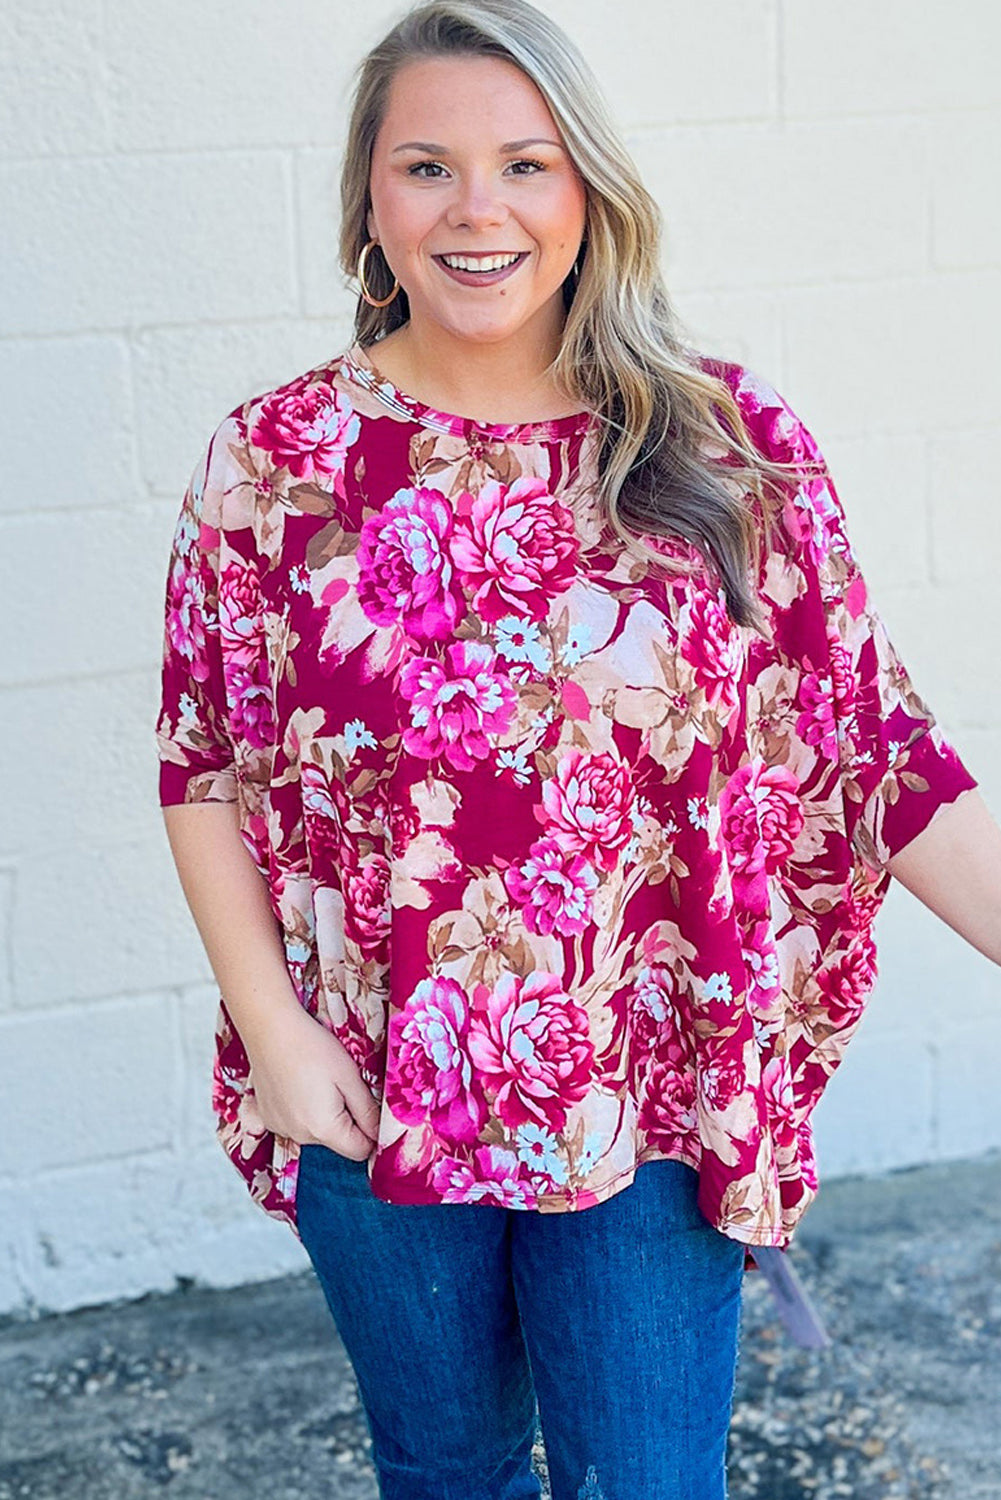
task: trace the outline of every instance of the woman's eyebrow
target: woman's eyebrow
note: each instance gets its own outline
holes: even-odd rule
[[[396,146],[390,154],[394,154],[403,150],[412,149],[440,155],[448,155],[448,147],[439,144],[419,141],[409,141]],[[521,140],[506,143],[499,148],[504,153],[526,149],[529,146],[537,144],[549,145],[563,150],[561,142],[544,138],[526,138]]]

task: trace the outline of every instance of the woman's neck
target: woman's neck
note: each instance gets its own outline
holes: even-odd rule
[[[434,409],[466,415],[478,421],[516,424],[557,419],[581,411],[581,402],[563,395],[545,368],[540,369],[537,347],[477,345],[465,340],[452,340],[447,350],[438,338],[429,341],[408,323],[371,346],[369,352],[379,371],[397,388]]]

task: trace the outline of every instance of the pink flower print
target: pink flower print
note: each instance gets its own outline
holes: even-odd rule
[[[819,972],[817,979],[833,1023],[840,1027],[860,1019],[876,976],[874,944],[867,938],[828,968]]]
[[[791,854],[804,823],[802,803],[798,794],[799,780],[783,765],[766,766],[761,757],[755,757],[731,776],[719,796],[723,839],[728,853],[735,891],[748,911],[763,912],[768,908],[767,876],[778,870]]]
[[[818,746],[827,759],[836,761],[838,757],[838,741],[830,679],[821,676],[817,673],[806,673],[801,680],[799,696],[804,711],[797,716],[795,728],[798,736],[806,744]]]
[[[168,585],[166,628],[171,650],[177,653],[191,664],[191,676],[198,682],[204,682],[209,674],[207,650],[206,603],[206,587],[201,575],[190,562],[179,557],[171,570]]]
[[[705,1105],[712,1111],[725,1111],[733,1101],[744,1089],[746,1080],[742,1061],[735,1057],[721,1057],[708,1062],[699,1072],[699,1092]]]
[[[272,743],[275,733],[270,678],[262,614],[262,604],[257,571],[242,560],[230,560],[221,570],[218,594],[219,630],[223,653],[223,672],[231,708],[232,733],[258,748]]]
[[[245,739],[250,746],[260,748],[273,744],[276,732],[270,681],[266,680],[267,668],[266,658],[259,658],[246,666],[224,660],[224,675],[227,694],[231,702],[229,722],[231,732],[236,738]]]
[[[339,873],[350,857],[344,833],[344,821],[350,812],[345,791],[336,781],[331,782],[321,766],[313,762],[305,761],[300,764],[301,793],[306,844],[312,865],[325,862]]]
[[[797,1137],[795,1100],[791,1076],[786,1057],[773,1057],[766,1063],[762,1073],[762,1082],[774,1141],[779,1148],[784,1150],[796,1144]]]
[[[412,724],[403,733],[403,744],[409,753],[429,760],[442,756],[457,770],[471,770],[477,760],[483,761],[490,753],[489,735],[502,735],[511,723],[516,707],[515,691],[506,677],[494,671],[495,656],[489,645],[462,640],[447,647],[445,662],[422,656],[408,661],[400,673],[400,692],[411,705]]]
[[[473,608],[485,621],[496,621],[513,612],[536,619],[544,619],[552,599],[572,585],[579,547],[571,512],[549,493],[544,480],[526,475],[507,487],[496,481],[485,481],[475,498],[467,494],[458,499],[456,528],[451,540],[451,554],[465,587],[471,591]]]
[[[799,543],[805,555],[814,566],[822,566],[831,552],[850,558],[852,554],[843,526],[840,513],[832,495],[828,480],[821,474],[803,481],[791,502],[787,502],[783,514],[783,520]]]
[[[547,824],[547,832],[564,850],[581,853],[601,871],[614,870],[620,852],[630,841],[634,832],[632,821],[635,796],[628,767],[605,752],[590,756],[572,747],[558,762],[554,775],[543,783],[541,808],[536,806],[536,816]]]
[[[850,731],[855,714],[858,694],[858,682],[852,667],[851,655],[836,627],[829,624],[827,634],[830,651],[830,670],[834,701],[838,718],[843,722],[840,734]]]
[[[780,963],[772,922],[766,918],[753,923],[745,935],[745,945],[742,950],[742,955],[751,980],[748,993],[749,1002],[761,1009],[768,1009],[777,998],[781,981]]]
[[[636,1012],[650,1017],[657,1025],[667,1020],[673,1008],[672,994],[674,987],[672,972],[663,966],[644,964],[637,974],[635,988]]]
[[[593,868],[580,854],[562,849],[554,840],[544,838],[534,842],[524,863],[508,868],[504,877],[507,889],[513,900],[522,908],[526,925],[531,931],[545,935],[556,932],[562,935],[575,935],[583,932],[591,917],[591,894],[597,888],[598,878]]]
[[[262,602],[257,571],[242,560],[229,560],[221,570],[218,597],[220,638],[227,658],[249,667],[264,654],[264,634],[262,616]]]
[[[295,479],[321,482],[343,467],[347,451],[356,440],[360,431],[360,422],[347,397],[328,384],[295,382],[264,400],[251,434],[251,442],[270,453],[276,466],[285,466]]]
[[[388,813],[392,844],[392,852],[395,858],[402,859],[406,853],[411,843],[417,836],[421,829],[421,819],[410,798],[409,793],[405,791],[406,801],[396,799],[388,804]]]
[[[682,1021],[676,982],[670,969],[660,965],[643,965],[636,977],[634,997],[629,1012],[631,1029],[639,1055],[656,1052],[659,1057],[673,1066],[685,1065],[693,1055],[693,1031]]]
[[[647,1143],[661,1150],[671,1150],[686,1146],[691,1149],[692,1140],[698,1138],[698,1118],[695,1099],[695,1082],[692,1073],[674,1063],[658,1059],[650,1070],[643,1093],[638,1118],[638,1126],[645,1134]]]
[[[494,1110],[503,1124],[516,1127],[532,1121],[555,1131],[564,1128],[569,1108],[587,1095],[591,1083],[594,1049],[588,1038],[588,1014],[565,993],[560,977],[536,970],[525,977],[510,973],[503,975],[492,992],[481,985],[474,994],[468,1044],[470,1055],[488,1093],[494,1097]]]
[[[486,1121],[486,1107],[473,1071],[469,1051],[469,1005],[461,985],[449,978],[427,978],[419,982],[400,1012],[389,1017],[396,1038],[390,1043],[384,1098],[396,1119],[411,1125],[429,1123],[436,1133],[452,1142],[473,1142]]]
[[[741,369],[739,381],[734,394],[739,400],[744,414],[758,417],[763,413],[767,414],[762,424],[774,445],[781,448],[781,458],[790,458],[802,448],[804,434],[800,423],[771,385],[753,370]]]
[[[695,597],[690,610],[689,625],[681,641],[681,655],[693,665],[696,685],[704,691],[707,705],[729,713],[738,702],[738,685],[744,661],[744,641],[738,629],[729,617],[721,597],[702,591]]]
[[[217,1050],[213,1059],[211,1081],[211,1104],[213,1109],[223,1122],[230,1123],[238,1119],[240,1105],[242,1101],[241,1093],[236,1089],[223,1066],[220,1051]]]
[[[449,1203],[489,1203],[504,1207],[528,1209],[534,1207],[535,1195],[530,1185],[523,1179],[521,1163],[515,1153],[498,1145],[486,1145],[475,1148],[469,1161],[461,1161],[453,1157],[442,1158],[434,1165],[432,1184],[442,1201]]]
[[[386,956],[378,954],[388,941],[391,921],[390,892],[390,864],[384,853],[374,852],[366,857],[359,865],[344,874],[343,880],[345,923],[346,932],[356,941],[366,956]]]
[[[379,625],[399,625],[411,636],[422,641],[442,639],[451,634],[465,607],[456,579],[447,543],[453,526],[451,509],[441,492],[431,489],[401,489],[362,526],[357,554],[359,568],[358,599],[365,614]]]

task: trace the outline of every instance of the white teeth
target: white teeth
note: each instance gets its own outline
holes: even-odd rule
[[[503,268],[514,263],[519,257],[519,252],[510,255],[485,257],[447,256],[439,257],[451,268],[473,271],[491,271]]]

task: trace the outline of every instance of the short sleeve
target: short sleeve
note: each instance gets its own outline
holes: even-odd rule
[[[165,593],[160,703],[156,729],[160,806],[196,801],[236,801],[238,797],[234,747],[228,723],[218,607],[219,559],[223,500],[230,478],[229,440],[233,432],[233,420],[227,417],[217,428],[195,468],[183,497],[170,550]]]
[[[798,558],[809,588],[817,590],[823,612],[830,705],[840,767],[848,839],[865,864],[877,872],[928,825],[938,810],[978,783],[943,732],[927,702],[919,695],[873,601],[847,533],[845,511],[824,457],[812,435],[784,403],[786,433],[793,448],[811,461],[805,479],[786,508],[787,523],[798,541]]]

